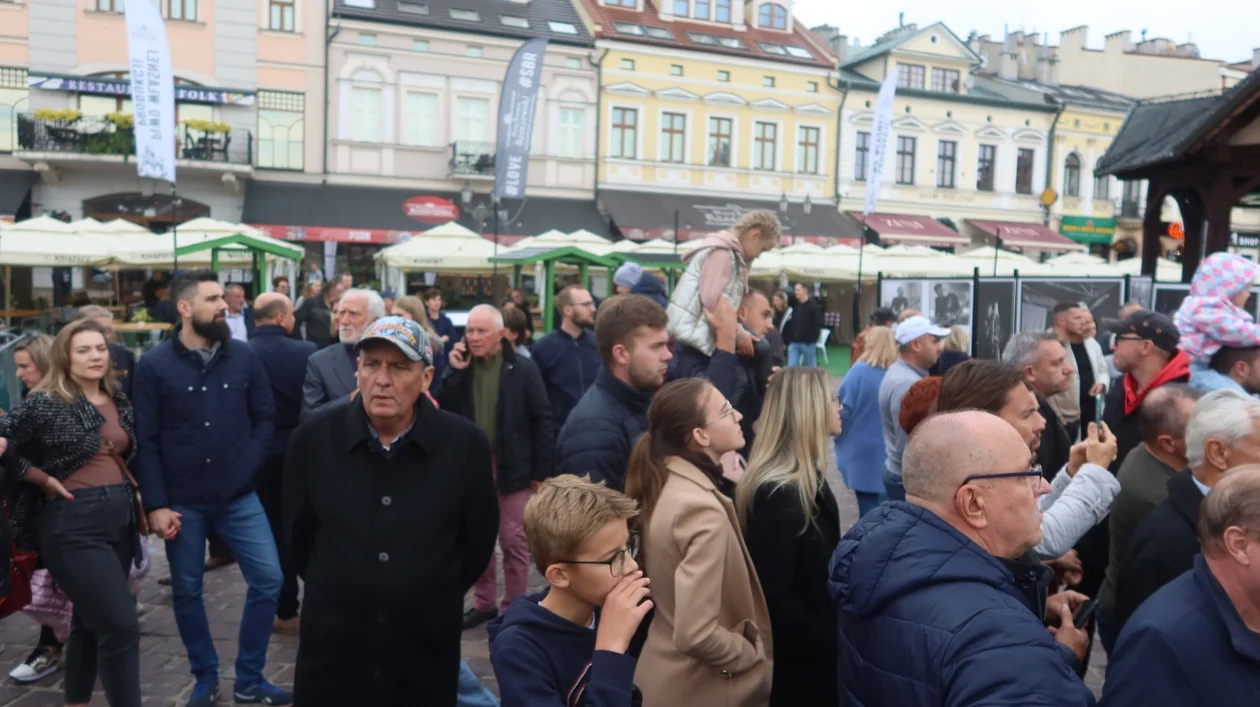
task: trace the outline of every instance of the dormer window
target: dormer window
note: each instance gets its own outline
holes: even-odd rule
[[[760,7],[758,23],[760,27],[782,30],[787,30],[787,11],[782,5],[774,4],[765,4]]]
[[[616,7],[622,7],[636,9],[637,7],[637,0],[605,0],[604,4],[607,6]]]

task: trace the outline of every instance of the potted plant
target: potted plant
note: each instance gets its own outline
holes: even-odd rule
[[[185,126],[190,129],[200,131],[206,133],[215,133],[220,134],[229,132],[231,128],[230,124],[220,121],[197,119],[188,119],[183,121]]]
[[[80,119],[82,114],[77,109],[38,109],[34,112],[34,116],[37,120],[54,123],[63,126],[71,125]]]
[[[116,113],[110,113],[105,116],[106,120],[112,124],[116,129],[123,130],[134,129],[134,115],[126,113]]]

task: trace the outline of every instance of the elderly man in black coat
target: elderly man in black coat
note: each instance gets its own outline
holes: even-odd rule
[[[284,472],[285,523],[294,566],[306,585],[295,679],[296,704],[311,707],[350,705],[455,705],[460,667],[461,615],[464,595],[487,566],[494,548],[499,516],[488,440],[473,422],[435,408],[424,395],[432,381],[433,348],[421,327],[399,317],[386,317],[369,326],[356,346],[358,389],[351,399],[317,412],[294,432]]]

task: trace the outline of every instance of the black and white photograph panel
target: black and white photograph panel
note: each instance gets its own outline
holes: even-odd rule
[[[974,357],[982,359],[997,360],[1016,329],[1016,286],[1014,280],[982,280],[979,284],[975,299],[975,306],[977,310],[977,333],[974,346]]]
[[[891,308],[895,314],[899,316],[906,310],[916,310],[922,312],[925,306],[923,296],[925,281],[919,280],[893,279],[884,279],[882,283],[880,302],[881,306]]]
[[[1084,304],[1094,316],[1100,344],[1108,337],[1107,326],[1117,320],[1124,293],[1124,279],[1082,278],[1048,280],[1034,279],[1020,280],[1020,331],[1036,331],[1050,329],[1053,325],[1052,312],[1056,305],[1063,302],[1076,302]]]
[[[1136,276],[1129,279],[1129,293],[1125,303],[1135,302],[1148,309],[1152,307],[1153,286],[1154,286],[1153,280],[1148,276]]]
[[[1189,294],[1189,284],[1165,284],[1161,283],[1155,285],[1153,289],[1153,310],[1171,317],[1175,314],[1184,298]]]
[[[930,281],[931,295],[926,299],[929,309],[925,314],[931,321],[940,326],[951,327],[955,325],[970,327],[972,316],[972,288],[973,284],[971,280]]]

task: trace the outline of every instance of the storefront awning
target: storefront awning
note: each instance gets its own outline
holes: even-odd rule
[[[945,247],[971,245],[971,240],[929,216],[873,213],[865,217],[865,225],[879,235],[880,245],[893,245],[897,244]],[[864,219],[862,214],[851,211],[850,216],[860,222]]]
[[[1000,238],[1003,247],[1042,251],[1063,252],[1074,252],[1082,250],[1081,245],[1040,224],[966,219],[967,223],[990,237]]]
[[[248,183],[242,220],[274,237],[292,241],[334,241],[367,244],[394,244],[442,223],[455,222],[490,238],[494,231],[494,217],[488,193],[474,194],[470,207],[465,209],[457,192],[427,192],[405,189],[255,181]],[[608,232],[607,224],[596,208],[593,200],[566,199],[547,197],[528,197],[524,199],[505,199],[500,203],[499,243],[506,246],[522,238],[556,230],[567,233],[583,229],[604,237]],[[483,221],[474,218],[474,214],[485,217]]]
[[[802,202],[792,202],[781,212],[779,200],[769,201],[720,197],[694,197],[688,195],[601,190],[599,197],[600,204],[624,238],[640,241],[656,238],[672,240],[676,220],[681,240],[698,239],[709,233],[730,229],[746,213],[762,209],[771,210],[778,216],[785,242],[814,241],[837,243],[850,242],[856,244],[860,238],[859,227],[828,203],[811,203],[808,214]]]
[[[14,220],[18,212],[30,191],[35,175],[34,171],[8,170],[0,170],[0,220]]]
[[[1060,225],[1060,233],[1078,243],[1089,244],[1101,244],[1108,245],[1112,243],[1116,229],[1116,220],[1111,218],[1097,218],[1081,216],[1063,216]]]

